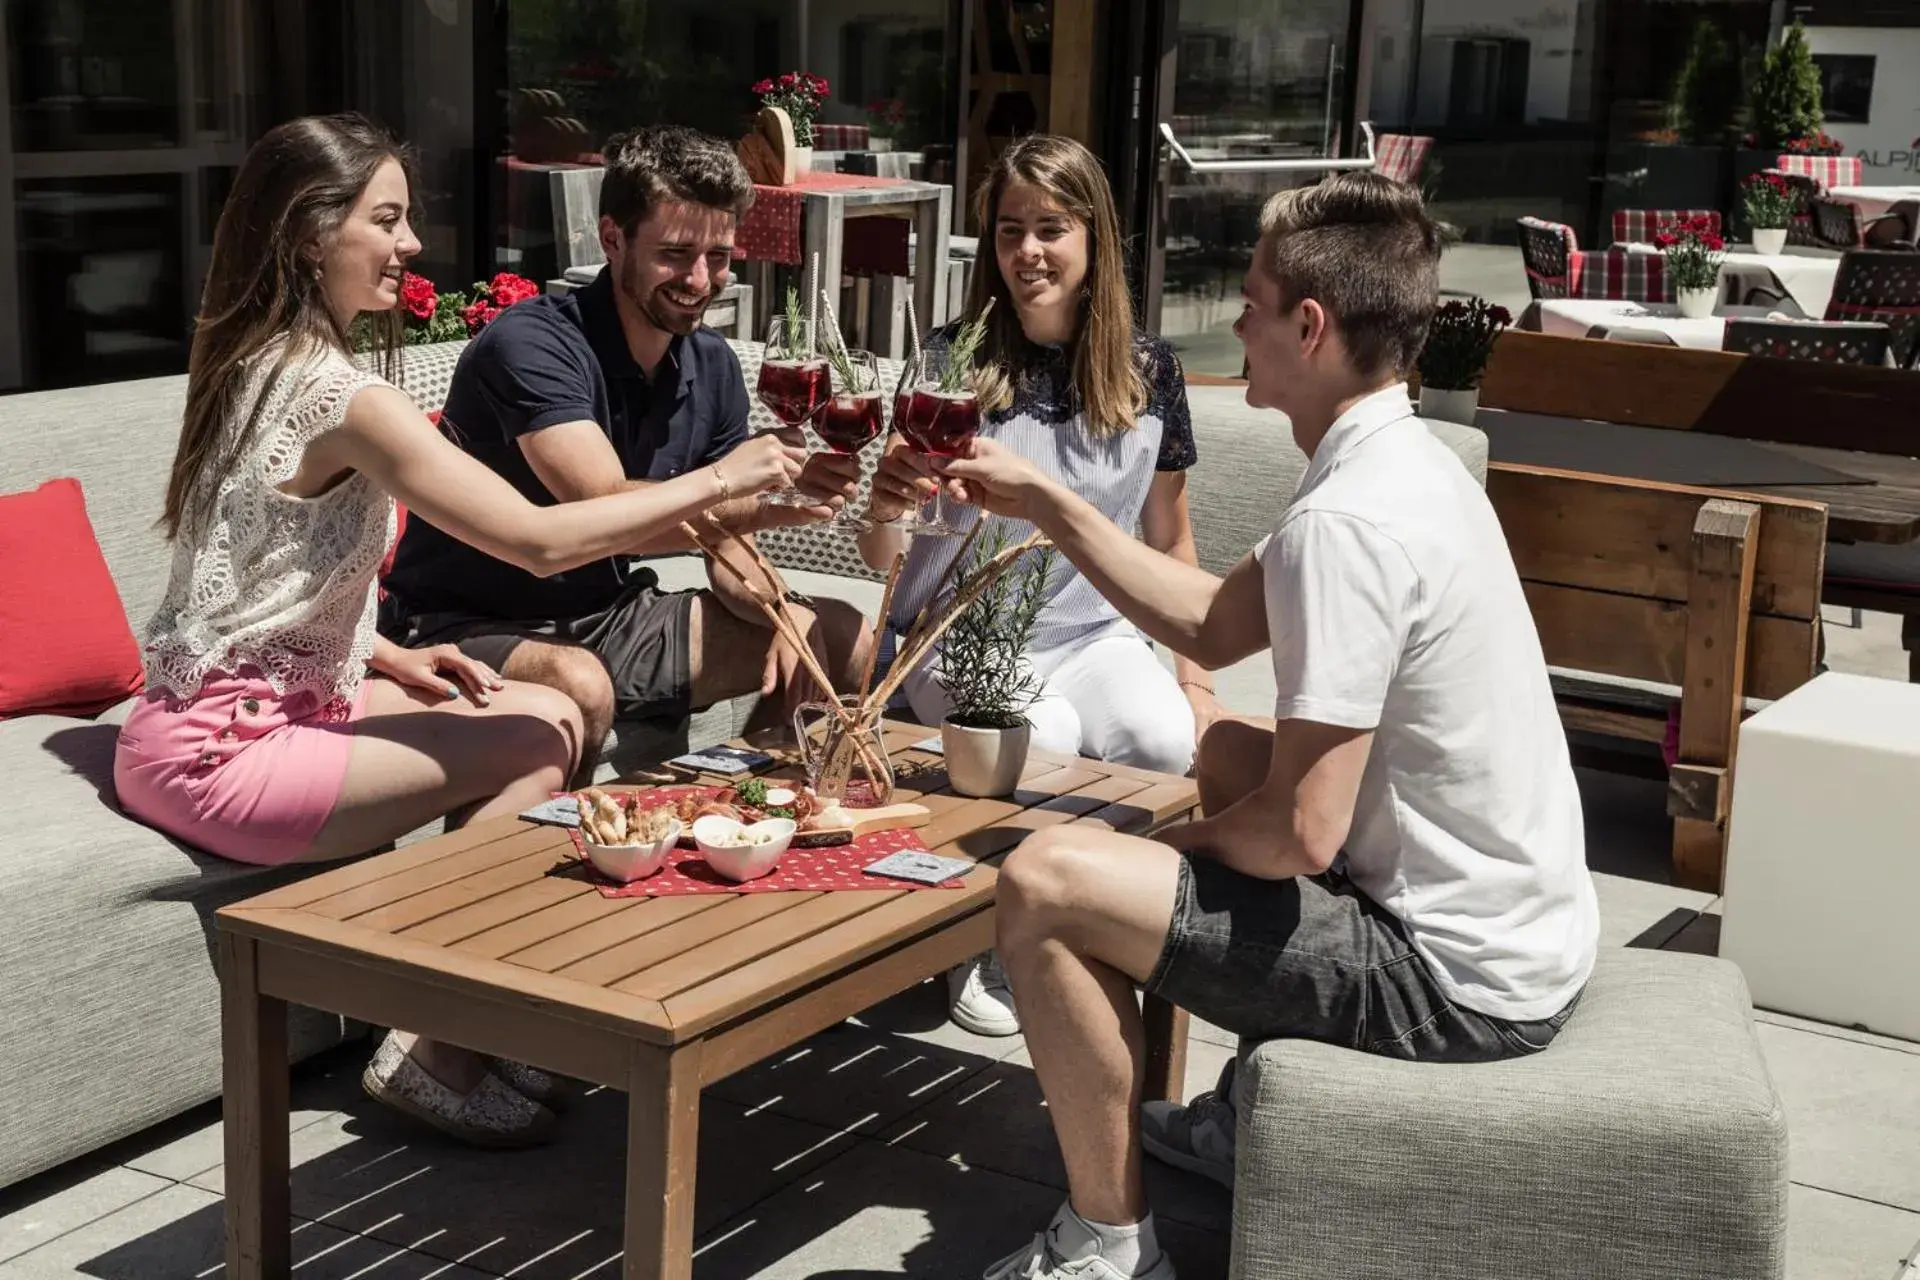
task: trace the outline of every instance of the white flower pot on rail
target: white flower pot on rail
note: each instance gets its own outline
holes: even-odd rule
[[[1028,756],[1031,728],[1026,721],[1011,729],[982,729],[963,726],[946,719],[941,726],[941,738],[950,785],[955,794],[977,798],[1009,795],[1015,790]]]
[[[1711,316],[1718,297],[1718,288],[1682,288],[1676,290],[1676,300],[1682,317],[1689,319],[1703,319]]]
[[[875,153],[890,153],[893,149],[893,140],[892,136],[884,137],[878,137],[870,136],[868,143],[868,150]]]
[[[1786,245],[1787,230],[1783,228],[1755,228],[1752,233],[1753,244],[1756,251],[1761,254],[1774,255],[1782,253]]]
[[[1479,392],[1477,388],[1447,389],[1423,386],[1420,391],[1418,405],[1419,417],[1470,426],[1475,424]]]

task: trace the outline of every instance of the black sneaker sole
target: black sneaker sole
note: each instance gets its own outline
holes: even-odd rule
[[[1234,1184],[1234,1168],[1230,1165],[1223,1167],[1217,1163],[1205,1160],[1188,1151],[1180,1150],[1160,1142],[1143,1130],[1141,1138],[1143,1151],[1168,1165],[1206,1178],[1231,1191]]]

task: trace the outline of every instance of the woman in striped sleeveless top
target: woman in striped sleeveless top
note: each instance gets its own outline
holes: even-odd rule
[[[1019,452],[1159,550],[1196,564],[1184,482],[1195,452],[1181,367],[1169,343],[1135,329],[1112,193],[1098,160],[1072,139],[1038,134],[1021,140],[1004,152],[979,192],[978,215],[993,252],[980,254],[970,290],[969,315],[994,303],[978,359],[1005,373],[984,380],[981,434]],[[1182,658],[1168,671],[1147,639],[1069,564],[1056,559],[1027,660],[1043,682],[1039,699],[1028,711],[1034,747],[1179,773],[1190,769],[1197,737],[1220,713],[1208,672]],[[861,536],[867,563],[884,568],[905,544],[907,559],[887,622],[896,639],[932,599],[963,539],[921,537],[882,524]],[[1013,1034],[1019,1027],[1003,979],[989,955],[949,975],[954,1020],[981,1034]],[[934,492],[930,460],[893,438],[874,478],[874,518],[889,521]],[[935,653],[903,688],[921,722],[937,726],[948,710]],[[1016,539],[1031,531],[1022,523],[987,515]],[[929,349],[944,349],[958,327],[929,334]],[[949,510],[963,528],[982,516],[970,507]]]

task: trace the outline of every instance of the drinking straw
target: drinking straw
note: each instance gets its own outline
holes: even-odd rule
[[[818,279],[819,267],[819,254],[817,250],[811,257],[807,280],[810,303],[810,310],[807,353],[809,360],[814,356],[818,321],[819,291]]]

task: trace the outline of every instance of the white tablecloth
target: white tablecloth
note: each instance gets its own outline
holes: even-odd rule
[[[1681,318],[1677,304],[1647,304],[1625,301],[1581,299],[1549,299],[1538,302],[1542,333],[1585,338],[1594,327],[1649,329],[1666,333],[1678,346],[1719,351],[1723,343],[1727,318],[1765,318],[1769,311],[1763,307],[1720,307],[1714,316],[1696,320]]]
[[[1810,319],[1824,319],[1839,266],[1839,257],[1786,254],[1762,254],[1743,246],[1730,248],[1722,262],[1731,266],[1762,266],[1771,271],[1776,279]]]
[[[1835,198],[1850,201],[1858,205],[1869,218],[1888,211],[1895,203],[1908,202],[1920,202],[1920,186],[1837,186],[1829,189],[1829,194]]]

